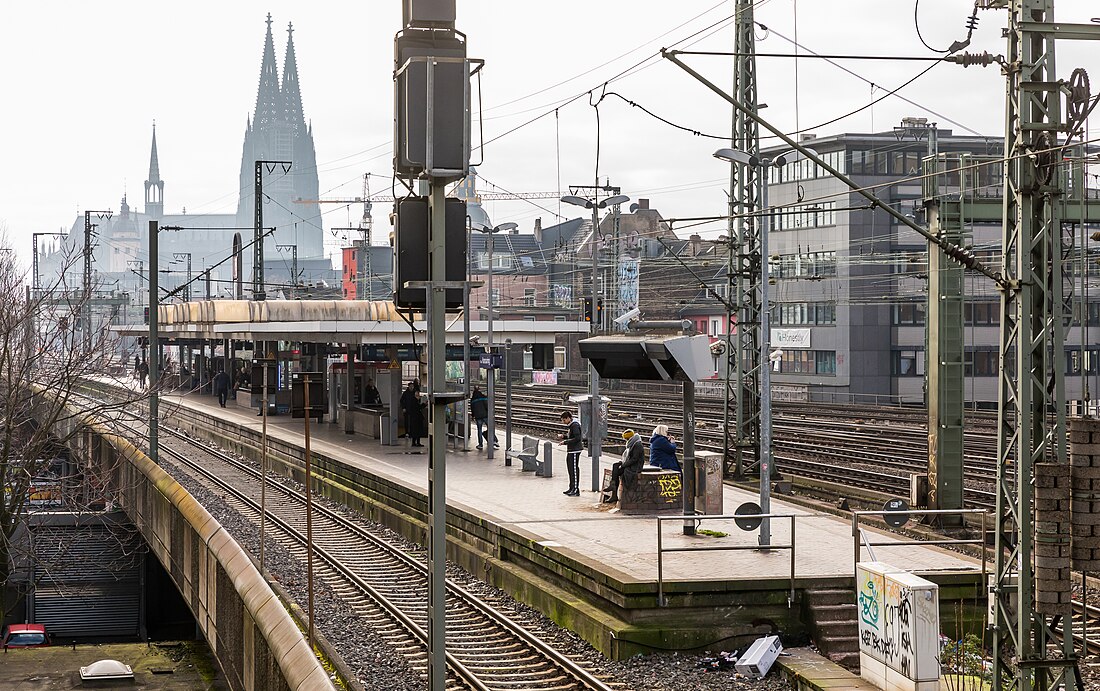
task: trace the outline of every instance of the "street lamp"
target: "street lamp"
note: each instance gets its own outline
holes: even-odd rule
[[[492,279],[493,275],[493,259],[494,237],[495,233],[513,230],[518,228],[518,224],[511,222],[506,222],[491,228],[481,224],[471,226],[472,230],[487,234],[487,252],[488,274],[487,284],[488,304],[488,342],[485,350],[491,354],[493,341],[493,319],[494,307]],[[487,457],[490,461],[494,458],[495,438],[495,427],[494,423],[495,409],[495,372],[490,369],[487,376],[488,417],[486,435]]]
[[[589,244],[592,263],[592,277],[591,281],[593,318],[589,329],[594,332],[596,327],[596,314],[598,302],[598,265],[596,237],[599,225],[598,210],[619,205],[631,200],[627,195],[615,195],[599,202],[575,195],[567,195],[560,198],[562,202],[592,210],[592,222],[593,226]],[[590,450],[592,461],[592,472],[591,485],[593,493],[599,490],[600,441],[597,423],[597,403],[599,399],[599,376],[591,362],[589,366],[590,382]]]
[[[761,179],[760,252],[760,351],[759,356],[760,408],[760,438],[758,458],[760,505],[762,515],[770,513],[770,478],[772,466],[771,437],[771,382],[769,282],[769,260],[768,239],[770,228],[768,208],[768,167],[780,168],[788,164],[809,158],[798,151],[791,151],[771,158],[754,156],[736,149],[724,148],[714,152],[713,157],[732,163],[765,169]],[[760,525],[759,544],[763,546],[770,545],[770,519],[763,519]]]

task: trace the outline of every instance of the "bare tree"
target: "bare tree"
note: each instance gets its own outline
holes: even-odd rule
[[[5,619],[18,602],[30,573],[49,573],[52,565],[36,563],[40,559],[65,560],[68,549],[54,542],[48,550],[33,550],[28,527],[35,512],[54,511],[83,512],[98,511],[111,502],[106,488],[93,481],[80,455],[70,456],[69,449],[80,448],[84,416],[89,412],[109,419],[137,403],[147,392],[105,400],[86,395],[88,381],[125,367],[118,337],[103,320],[86,335],[80,330],[90,328],[81,317],[91,313],[103,295],[90,286],[74,285],[72,276],[80,276],[80,256],[65,256],[60,273],[43,288],[34,292],[26,286],[26,275],[10,253],[0,253],[0,487],[4,491],[0,503],[0,620]]]

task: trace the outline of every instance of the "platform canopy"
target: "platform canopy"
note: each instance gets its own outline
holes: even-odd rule
[[[421,344],[425,342],[427,324],[419,313],[405,314],[413,321],[407,322],[390,301],[330,300],[298,301],[250,301],[216,300],[163,305],[158,310],[160,336],[166,339],[222,339],[389,345]],[[503,344],[509,337],[516,345],[554,343],[557,334],[588,333],[591,325],[583,320],[562,321],[556,320],[537,321],[495,319],[493,326],[493,344]],[[447,317],[447,343],[460,344],[463,339],[463,321],[461,311]],[[471,320],[470,334],[477,337],[482,345],[488,343],[488,323],[484,320]],[[148,335],[148,326],[138,324],[114,327],[116,332],[131,336]]]
[[[580,356],[588,359],[601,377],[608,378],[646,380],[684,380],[697,381],[711,377],[715,374],[714,357],[710,350],[710,338],[704,335],[642,336],[600,336],[579,340]]]

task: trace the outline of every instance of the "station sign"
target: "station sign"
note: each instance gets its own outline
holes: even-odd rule
[[[479,365],[481,369],[501,369],[504,365],[504,358],[502,354],[490,354],[486,353],[479,356]]]
[[[387,353],[387,348],[383,346],[361,346],[357,358],[361,362],[376,362],[387,363],[395,359],[400,362],[407,361],[419,361],[422,346],[405,345],[396,347],[396,357],[392,358]],[[446,361],[462,361],[464,357],[464,348],[459,345],[447,345],[446,350]],[[471,346],[470,351],[470,359],[475,360],[485,353],[484,346]]]

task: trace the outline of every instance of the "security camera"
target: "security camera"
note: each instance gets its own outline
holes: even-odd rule
[[[615,318],[613,321],[617,326],[624,326],[632,320],[636,318],[640,315],[640,310],[636,307]]]

